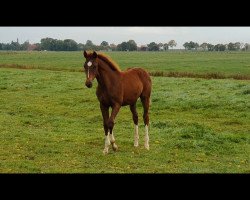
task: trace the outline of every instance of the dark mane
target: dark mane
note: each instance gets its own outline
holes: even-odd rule
[[[118,64],[115,63],[111,58],[106,55],[102,53],[98,53],[98,58],[100,59],[109,65],[112,70],[117,71],[121,71],[118,65]]]

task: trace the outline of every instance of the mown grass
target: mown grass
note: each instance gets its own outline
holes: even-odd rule
[[[148,70],[152,75],[161,76],[208,78],[223,78],[246,79],[250,79],[250,52],[190,52],[180,51],[174,52],[168,51],[170,52],[104,52],[118,63],[122,70],[123,70],[129,67],[142,67]],[[42,69],[64,71],[81,71],[83,66],[84,58],[81,51],[73,52],[45,52],[0,52],[0,67],[36,69]]]
[[[111,153],[105,156],[101,153],[104,146],[104,138],[101,114],[95,92],[96,80],[92,89],[88,89],[84,86],[85,74],[78,72],[72,72],[37,70],[28,70],[8,69],[0,68],[0,173],[7,173],[250,173],[250,104],[249,100],[250,83],[246,80],[215,80],[159,77],[153,77],[152,103],[150,113],[150,152],[144,149],[143,144],[144,128],[142,122],[142,105],[138,102],[140,145],[137,149],[133,147],[133,126],[132,117],[128,107],[123,107],[118,114],[114,131],[119,151],[114,153],[111,149]],[[79,61],[78,55],[75,60]],[[75,67],[79,67],[77,63]]]

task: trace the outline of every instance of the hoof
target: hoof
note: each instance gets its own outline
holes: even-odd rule
[[[112,145],[112,149],[115,151],[119,150],[118,149],[118,147],[115,143]]]
[[[108,148],[104,148],[103,153],[104,155],[108,154]]]
[[[149,145],[147,144],[145,144],[145,147],[148,151],[149,149]]]
[[[134,143],[134,147],[138,147],[139,146],[138,142],[136,143]]]

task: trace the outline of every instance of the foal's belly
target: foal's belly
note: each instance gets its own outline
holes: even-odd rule
[[[131,91],[124,91],[123,95],[123,99],[122,106],[128,105],[132,105],[135,104],[139,97],[140,97],[141,93],[141,89],[139,88],[137,89],[135,89]]]
[[[123,101],[122,106],[130,105],[134,105],[136,102],[138,98],[137,99],[129,100],[127,100]]]
[[[140,97],[141,93],[140,89],[132,92],[128,93],[123,93],[122,98],[113,98],[106,94],[102,93],[98,93],[98,95],[97,96],[99,101],[103,104],[107,106],[112,106],[114,104],[118,103],[122,105],[122,106],[131,105],[135,104],[139,97]]]
[[[139,78],[136,74],[134,75],[129,75],[129,74],[126,76],[124,76],[123,81],[123,101],[122,105],[131,105],[135,104],[137,100],[141,95],[143,88],[143,87],[142,83]]]

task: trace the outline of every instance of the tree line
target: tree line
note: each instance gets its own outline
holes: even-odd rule
[[[212,51],[226,51],[224,50],[233,51],[246,50],[250,50],[250,44],[246,43],[245,44],[243,43],[238,42],[234,43],[231,42],[227,44],[217,44],[215,45],[208,43],[205,42],[199,45],[198,43],[191,41],[189,42],[185,42],[183,45],[186,50],[195,50]]]
[[[107,41],[103,41],[98,45],[94,44],[91,40],[87,40],[85,44],[81,43],[77,43],[77,42],[71,39],[60,40],[46,37],[40,40],[40,43],[30,44],[28,40],[21,44],[20,44],[17,38],[16,42],[12,41],[9,43],[0,43],[0,50],[12,50],[17,51],[22,50],[51,51],[78,51],[82,50],[111,51],[166,51],[173,48],[177,46],[176,40],[171,40],[165,43],[160,43],[152,42],[146,45],[138,46],[134,40],[130,40],[126,42],[125,41],[117,45],[113,43],[109,44]],[[215,45],[205,42],[201,44],[191,41],[189,42],[184,42],[183,46],[185,50],[206,51],[239,51],[241,50],[246,51],[250,51],[250,44],[246,43],[242,43],[238,42],[234,43],[231,42],[227,44],[217,44]]]

